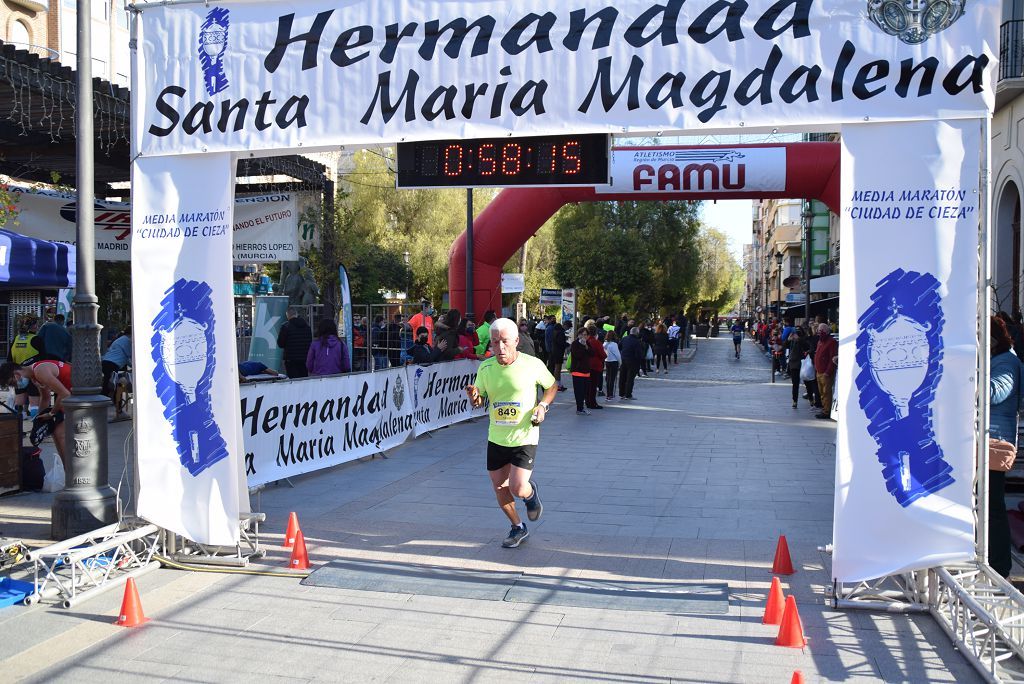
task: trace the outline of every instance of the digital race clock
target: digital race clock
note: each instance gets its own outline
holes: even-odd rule
[[[610,136],[606,134],[573,135],[410,142],[398,144],[397,188],[513,186],[587,186],[608,184],[610,176],[609,152]]]

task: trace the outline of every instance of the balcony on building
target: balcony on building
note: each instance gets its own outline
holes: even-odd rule
[[[1001,109],[1017,97],[1024,94],[1024,19],[1013,19],[1004,22],[1000,28],[999,57],[999,66],[998,81],[996,91],[996,110]]]

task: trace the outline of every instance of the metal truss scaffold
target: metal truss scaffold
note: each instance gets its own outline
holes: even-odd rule
[[[1011,684],[1024,684],[1024,595],[984,563],[972,562],[889,576],[855,584],[834,583],[830,600],[834,608],[850,608],[907,613],[928,613],[933,617],[963,655],[988,682]]]
[[[90,598],[123,585],[130,577],[137,577],[161,567],[153,558],[159,546],[159,529],[156,525],[122,521],[43,548],[33,550],[26,556],[34,565],[34,592],[24,599],[30,605],[44,599],[55,598],[66,608],[70,608]]]
[[[174,534],[165,530],[165,548],[170,558],[180,563],[245,568],[252,561],[263,557],[266,553],[260,544],[259,527],[260,523],[265,521],[266,515],[260,512],[242,513],[239,518],[239,544],[233,547],[224,547],[205,545]]]

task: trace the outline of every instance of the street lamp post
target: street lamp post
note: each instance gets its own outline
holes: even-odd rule
[[[781,323],[782,317],[781,285],[782,285],[781,271],[784,255],[781,250],[775,253],[776,264],[777,294],[777,307],[778,319]]]
[[[802,212],[803,223],[805,238],[804,242],[803,277],[803,281],[805,324],[810,325],[810,301],[811,257],[813,214],[810,201],[807,201]]]
[[[77,106],[75,115],[77,204],[77,279],[73,309],[72,351],[73,359],[71,396],[64,401],[65,419],[66,487],[55,496],[51,511],[51,537],[63,540],[117,521],[116,495],[108,482],[107,408],[111,401],[102,394],[102,373],[100,355],[100,326],[98,322],[98,299],[95,294],[94,179],[94,138],[91,60],[91,5],[89,0],[79,0],[77,23]]]
[[[410,257],[410,252],[406,250],[403,253],[407,279],[406,286],[406,302],[410,301],[411,293],[411,280]]]
[[[766,262],[764,273],[763,286],[762,291],[764,304],[762,315],[766,324],[769,317],[768,288],[768,281],[770,273],[770,267]]]

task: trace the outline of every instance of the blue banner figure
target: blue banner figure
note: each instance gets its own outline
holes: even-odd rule
[[[881,280],[871,297],[872,303],[858,321],[859,332],[856,342],[856,363],[860,370],[855,380],[859,395],[859,404],[868,419],[868,432],[878,445],[877,455],[888,491],[903,508],[954,483],[952,468],[944,459],[942,450],[936,442],[932,406],[942,373],[944,316],[942,311],[938,280],[929,273],[906,272],[898,268]]]
[[[154,333],[151,339],[152,356],[155,363],[153,374],[158,397],[164,407],[164,417],[171,423],[173,436],[182,466],[194,477],[228,456],[226,444],[214,419],[210,390],[215,364],[214,313],[210,287],[207,283],[179,279],[165,293],[160,312],[152,321]]]

